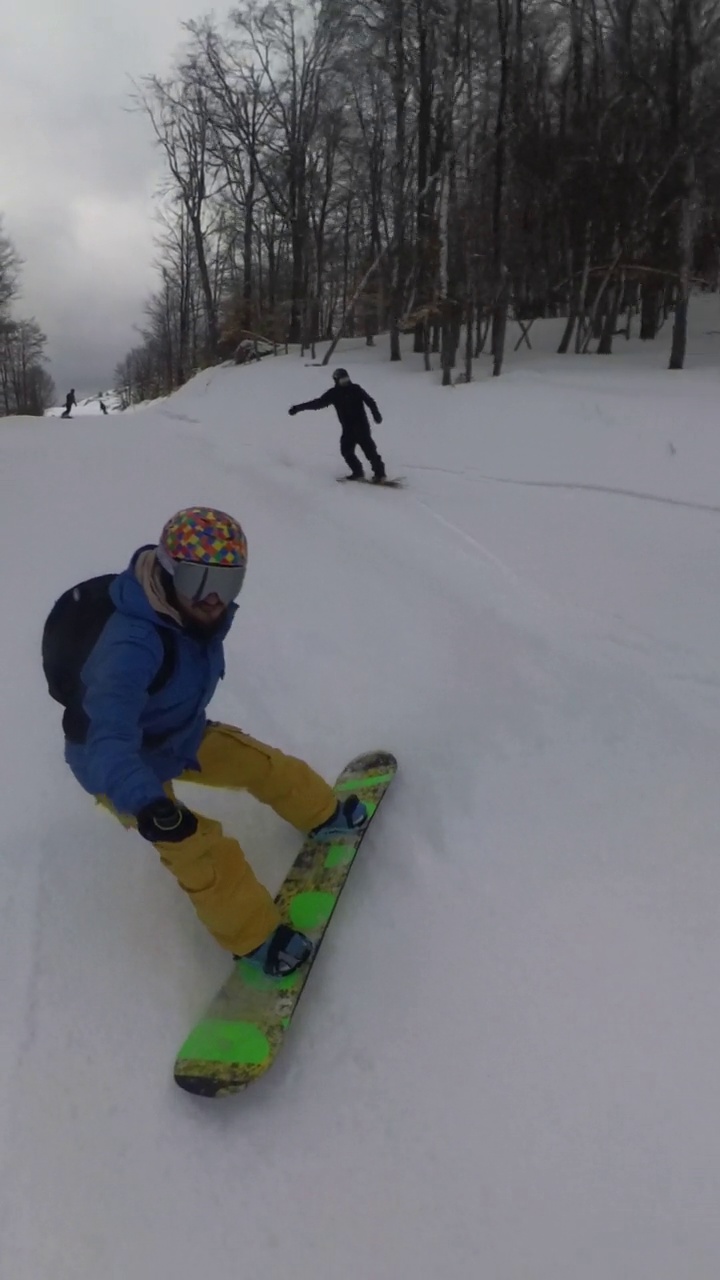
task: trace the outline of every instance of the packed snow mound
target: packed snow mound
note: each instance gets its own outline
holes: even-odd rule
[[[562,323],[537,324],[499,379],[479,360],[476,383],[443,389],[415,355],[391,366],[384,347],[345,341],[327,369],[293,355],[204,372],[162,404],[105,422],[0,422],[0,454],[7,483],[0,512],[5,668],[0,707],[5,745],[0,950],[0,1273],[16,1280],[230,1276],[412,1280],[594,1280],[714,1278],[720,1253],[720,1167],[716,1129],[719,990],[720,558],[717,299],[694,302],[687,372],[667,372],[668,332],[653,344],[619,340],[612,359],[554,355]],[[63,762],[59,710],[44,691],[38,653],[43,618],[61,590],[89,575],[122,568],[135,548],[155,539],[170,512],[192,503],[219,505],[240,517],[249,539],[249,569],[212,714],[308,760],[329,778],[356,752],[381,746],[397,754],[401,770],[355,864],[281,1055],[269,1075],[238,1099],[213,1103],[187,1097],[172,1085],[173,1055],[228,968],[150,847],[114,822],[80,791]],[[390,473],[408,477],[403,491],[344,485],[333,411],[288,416],[288,406],[321,394],[340,363],[377,399],[384,421],[372,430]],[[295,855],[299,835],[247,796],[182,788],[183,800],[225,823],[273,891]]]

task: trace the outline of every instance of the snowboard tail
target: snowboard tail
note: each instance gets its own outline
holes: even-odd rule
[[[285,978],[269,978],[243,959],[237,960],[230,975],[179,1051],[174,1068],[174,1080],[184,1090],[201,1096],[216,1097],[237,1092],[265,1073],[274,1061],[292,1019],[354,859],[376,811],[397,770],[397,760],[389,753],[381,751],[362,755],[349,762],[333,785],[339,797],[356,792],[370,811],[370,820],[361,832],[338,836],[330,843],[306,838],[275,899],[283,920],[304,933],[313,941],[314,950],[309,962]]]

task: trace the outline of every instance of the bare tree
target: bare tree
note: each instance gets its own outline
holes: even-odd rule
[[[192,237],[205,308],[208,353],[211,359],[217,354],[219,337],[217,292],[213,286],[209,266],[209,239],[213,217],[208,159],[210,120],[207,97],[202,89],[186,71],[176,80],[162,80],[158,77],[147,78],[136,100],[151,122],[158,144],[164,152],[176,195],[184,207]]]
[[[2,228],[2,220],[0,217],[0,315],[5,312],[18,291],[19,287],[19,278],[22,261],[9,237],[5,234]]]
[[[266,154],[259,160],[257,171],[269,200],[282,217],[289,231],[291,254],[291,293],[288,337],[291,342],[300,342],[307,297],[307,258],[310,228],[309,191],[309,158],[316,139],[323,97],[333,72],[333,57],[339,42],[340,21],[333,11],[313,0],[309,6],[311,21],[309,25],[306,13],[290,0],[280,5],[271,4],[236,10],[232,21],[243,39],[244,47],[253,55],[261,77],[257,84],[264,97],[267,121],[272,125],[273,136]]]
[[[0,328],[0,390],[4,414],[42,416],[54,393],[52,381],[44,368],[46,337],[35,320],[6,321]]]
[[[341,334],[388,332],[390,359],[400,359],[403,332],[411,332],[427,363],[440,351],[443,383],[450,384],[464,325],[465,378],[469,380],[490,331],[493,374],[503,370],[507,314],[521,319],[523,343],[536,316],[566,317],[560,351],[611,353],[616,332],[630,333],[632,316],[640,310],[640,336],[651,341],[666,313],[676,308],[672,368],[683,367],[688,301],[695,276],[720,286],[720,104],[715,85],[720,53],[720,0],[397,0],[244,1],[227,24],[192,23],[174,76],[145,83],[157,135],[167,160],[169,206],[184,217],[180,240],[160,249],[159,286],[149,303],[141,381],[160,386],[228,350],[245,329],[304,347],[329,337],[328,360]]]
[[[8,235],[3,231],[0,218],[0,413],[41,416],[52,401],[54,386],[44,366],[46,361],[45,350],[47,339],[35,319],[19,319],[14,314],[11,305],[19,292],[21,259]]]

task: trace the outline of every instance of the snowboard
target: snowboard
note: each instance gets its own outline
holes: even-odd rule
[[[384,479],[381,483],[376,483],[371,477],[365,477],[354,480],[347,476],[336,477],[338,483],[361,484],[368,484],[375,488],[389,487],[390,488],[403,488],[405,484],[405,477],[396,477]]]
[[[353,861],[379,805],[397,770],[397,760],[388,752],[378,751],[358,756],[345,766],[333,787],[339,798],[356,793],[370,809],[370,820],[361,832],[336,837],[332,843],[306,838],[275,899],[283,919],[309,936],[315,947],[309,962],[285,978],[269,978],[243,959],[235,960],[232,972],[179,1051],[174,1068],[174,1080],[185,1091],[205,1097],[218,1097],[238,1092],[265,1073],[275,1060],[298,1004]]]

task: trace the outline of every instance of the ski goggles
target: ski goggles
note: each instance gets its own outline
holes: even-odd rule
[[[174,561],[173,580],[174,586],[178,594],[197,603],[215,594],[225,606],[237,598],[242,588],[246,569],[246,565],[228,566],[210,565],[185,561]]]

